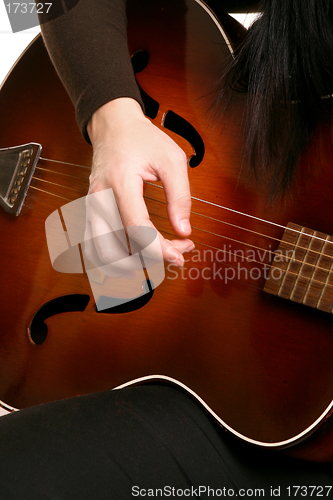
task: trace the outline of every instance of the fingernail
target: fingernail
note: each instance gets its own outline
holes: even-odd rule
[[[170,266],[171,265],[172,265],[178,268],[183,268],[184,264],[184,262],[177,259],[178,260],[168,260]]]
[[[183,253],[190,252],[193,250],[194,250],[195,246],[193,243],[183,251]]]
[[[191,232],[191,227],[190,223],[188,219],[184,219],[179,222],[179,224],[180,230],[185,233],[187,233]]]

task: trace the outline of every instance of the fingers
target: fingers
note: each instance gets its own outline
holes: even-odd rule
[[[159,233],[163,259],[181,267],[184,262],[182,253],[193,246],[192,242],[186,239],[191,233],[190,220],[191,201],[187,169],[188,171],[186,155],[170,137],[144,117],[140,105],[131,99],[121,98],[108,103],[95,112],[88,131],[94,147],[94,158],[90,183],[90,192],[95,192],[104,189],[112,188],[114,193],[124,227],[135,226],[155,227],[150,220],[143,196],[143,181],[155,182],[160,179],[165,190],[168,216],[175,233],[185,239],[180,240],[168,241]]]
[[[182,254],[186,252],[188,252],[192,251],[195,247],[194,243],[190,240],[188,239],[184,239],[178,240],[180,239],[176,240],[171,240],[172,245]]]
[[[86,198],[86,219],[85,242],[85,257],[97,268],[103,268],[103,272],[109,276],[116,277],[121,276],[132,277],[136,275],[133,271],[142,268],[138,259],[129,258],[129,253],[126,235],[120,217],[112,189],[109,189],[90,194]]]
[[[170,241],[164,238],[157,230],[149,218],[149,214],[143,198],[143,186],[142,179],[138,176],[136,177],[132,177],[127,180],[126,187],[119,191],[115,186],[114,193],[122,220],[125,227],[131,226],[152,227],[158,232],[162,251],[163,259],[179,267],[182,267],[184,263],[184,259],[182,253],[193,247],[193,243],[187,239]]]
[[[135,272],[132,270],[124,268],[124,265],[119,266],[119,260],[122,264],[129,255],[125,253],[123,248],[119,248],[119,243],[116,244],[120,254],[114,251],[113,245],[115,238],[113,238],[111,242],[109,237],[110,233],[94,237],[92,228],[94,221],[87,220],[86,227],[84,245],[84,257],[89,261],[97,268],[101,270],[106,275],[114,278],[121,277],[131,279],[135,277]],[[89,265],[85,262],[86,269],[89,269]]]

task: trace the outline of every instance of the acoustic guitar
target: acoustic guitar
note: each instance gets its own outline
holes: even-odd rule
[[[45,236],[45,221],[52,212],[87,193],[92,149],[82,138],[76,124],[73,107],[54,70],[40,36],[22,53],[0,90],[1,267],[0,398],[12,407],[21,408],[45,402],[141,382],[174,383],[194,396],[224,428],[245,441],[266,448],[286,449],[295,455],[315,460],[333,459],[333,438],[330,425],[333,393],[333,237],[332,189],[333,185],[331,123],[317,131],[304,153],[292,188],[280,199],[271,200],[266,185],[244,174],[242,114],[244,96],[238,95],[231,113],[220,123],[211,118],[219,76],[232,57],[233,43],[242,33],[226,15],[224,26],[201,0],[133,0],[128,3],[128,38],[133,64],[146,104],[147,114],[155,124],[176,140],[189,156],[189,175],[193,200],[191,220],[196,250],[187,255],[183,271],[167,266],[163,284],[124,305],[111,306],[98,312],[86,273],[61,273],[52,268]],[[145,184],[145,198],[153,223],[167,237],[172,237],[163,190],[157,185]]]

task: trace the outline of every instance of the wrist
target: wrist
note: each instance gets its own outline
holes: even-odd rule
[[[103,136],[105,132],[114,127],[118,127],[129,122],[129,120],[138,119],[145,119],[141,106],[134,98],[121,97],[108,102],[96,110],[87,124],[87,130],[90,140],[93,145]]]

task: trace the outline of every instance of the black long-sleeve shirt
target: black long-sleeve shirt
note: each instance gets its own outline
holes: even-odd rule
[[[130,97],[135,99],[142,105],[141,96],[134,77],[127,44],[126,21],[126,0],[79,0],[73,8],[49,21],[46,13],[40,17],[43,37],[52,61],[75,107],[77,120],[79,126],[85,139],[89,142],[86,126],[93,113],[105,103],[120,97]],[[237,11],[253,9],[257,2],[253,0],[210,0],[206,2],[216,11],[223,9]],[[63,3],[59,0],[57,6],[57,12],[63,12]]]

